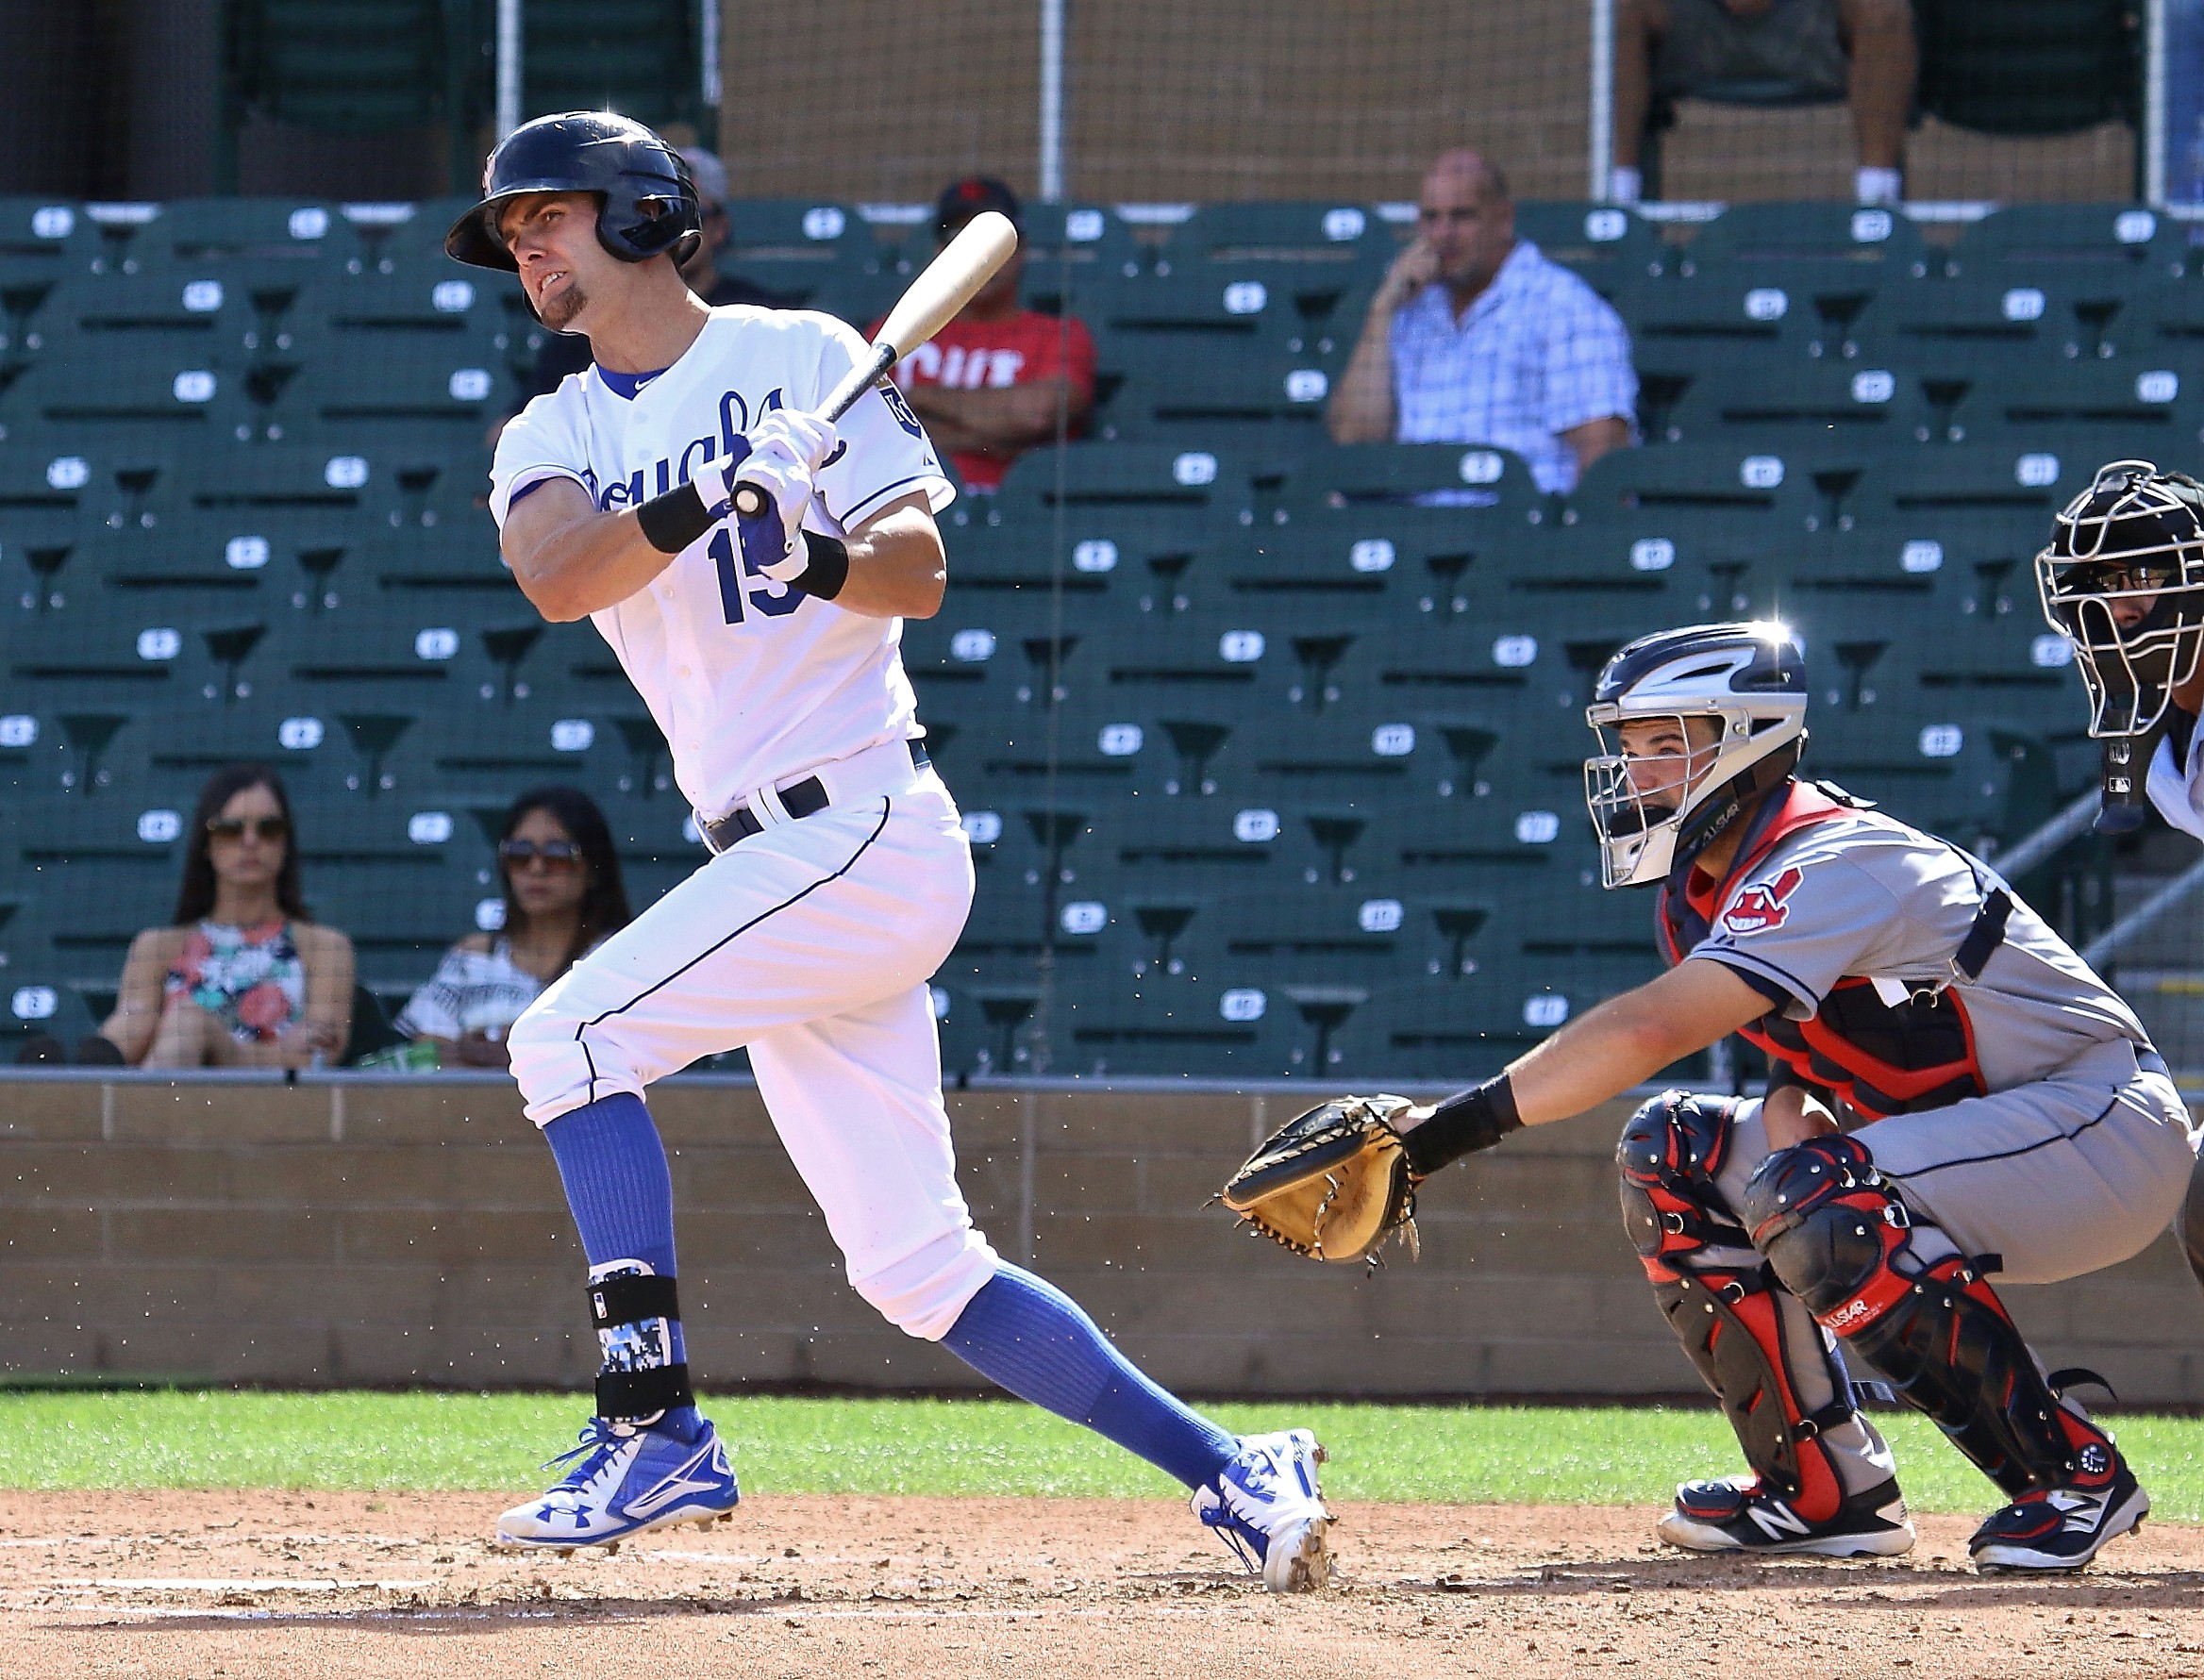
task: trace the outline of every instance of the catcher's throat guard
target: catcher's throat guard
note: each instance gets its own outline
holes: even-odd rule
[[[2045,619],[2073,647],[2090,699],[2089,735],[2101,740],[2145,736],[2162,720],[2174,689],[2195,676],[2204,643],[2204,483],[2145,460],[2126,458],[2100,467],[2093,482],[2056,516],[2051,541],[2035,557],[2036,584]]]
[[[1379,1249],[1397,1233],[1415,1255],[1414,1174],[1394,1121],[1412,1106],[1403,1096],[1383,1094],[1329,1101],[1303,1113],[1267,1139],[1229,1179],[1217,1198],[1256,1231],[1299,1255],[1323,1261],[1379,1263]]]

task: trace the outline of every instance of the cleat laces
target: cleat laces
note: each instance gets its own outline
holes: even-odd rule
[[[547,1471],[572,1462],[574,1467],[548,1491],[583,1491],[603,1473],[612,1456],[639,1434],[632,1426],[599,1417],[591,1419],[581,1429],[576,1445],[542,1465]]]

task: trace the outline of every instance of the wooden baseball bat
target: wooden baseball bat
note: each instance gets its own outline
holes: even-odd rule
[[[911,283],[889,313],[873,343],[871,356],[848,373],[816,413],[828,422],[838,421],[868,388],[886,375],[901,358],[929,340],[960,312],[1002,266],[1017,245],[1017,233],[1010,219],[993,209],[975,216]],[[733,507],[743,517],[755,518],[764,513],[768,499],[761,487],[739,482],[733,493]]]

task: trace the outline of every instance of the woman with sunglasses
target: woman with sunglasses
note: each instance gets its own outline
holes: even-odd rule
[[[220,1066],[299,1068],[337,1059],[349,1037],[355,970],[353,947],[343,933],[313,923],[304,905],[290,806],[279,778],[261,765],[235,765],[217,772],[204,787],[191,823],[174,925],[142,931],[130,946],[115,1011],[101,1030],[130,1064],[155,1068]]]
[[[541,991],[590,949],[630,920],[618,859],[606,820],[589,796],[570,788],[547,787],[523,794],[508,811],[498,849],[504,914],[498,930],[470,936],[449,949],[433,977],[411,997],[395,1024],[418,1042],[434,1045],[440,1066],[507,1067],[506,1030]]]

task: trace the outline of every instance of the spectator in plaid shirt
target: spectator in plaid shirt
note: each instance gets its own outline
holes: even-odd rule
[[[1330,400],[1327,420],[1334,442],[1475,442],[1505,447],[1526,457],[1541,489],[1565,492],[1591,460],[1631,442],[1637,384],[1627,329],[1613,310],[1582,281],[1513,236],[1513,206],[1501,171],[1471,150],[1442,155],[1423,181],[1416,239],[1394,261],[1370,306],[1360,341]]]

